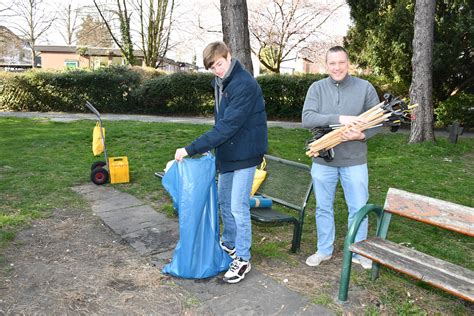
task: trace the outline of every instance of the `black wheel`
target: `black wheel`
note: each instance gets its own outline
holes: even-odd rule
[[[91,166],[91,171],[98,167],[103,167],[107,164],[103,161],[98,161],[94,162]]]
[[[91,181],[97,185],[101,185],[107,183],[109,179],[109,174],[107,170],[101,167],[98,167],[91,171]]]

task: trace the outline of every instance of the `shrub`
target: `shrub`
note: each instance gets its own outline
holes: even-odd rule
[[[454,96],[450,97],[446,100],[439,103],[438,107],[435,109],[436,121],[436,127],[445,127],[450,124],[454,121],[459,121],[463,126],[468,127],[474,127],[474,94],[471,94],[462,92]]]
[[[283,119],[300,120],[303,106],[307,91],[310,85],[315,81],[323,78],[325,76],[320,74],[298,75],[284,75],[272,74],[260,76],[257,79],[263,91],[266,107],[267,114],[270,119]]]
[[[134,96],[140,106],[140,110],[145,113],[152,114],[200,115],[207,115],[213,113],[214,99],[214,95],[211,83],[213,75],[209,73],[176,73],[151,79],[143,83],[141,87],[135,91]]]
[[[368,80],[375,88],[378,94],[381,101],[383,100],[383,96],[385,93],[389,93],[396,97],[407,98],[408,100],[409,94],[409,87],[402,82],[395,83],[389,81],[383,77],[379,76],[371,75],[363,75],[358,77],[362,79]]]
[[[168,75],[154,69],[143,69],[139,67],[107,67],[95,71],[79,70],[52,72],[37,70],[19,74],[0,74],[0,110],[21,111],[47,111],[88,112],[84,107],[85,100],[89,100],[102,113],[133,113],[171,115],[212,115],[214,106],[214,95],[211,81],[214,76],[210,73],[176,73]],[[257,80],[263,90],[268,118],[299,121],[308,88],[314,82],[327,76],[321,74],[285,75],[272,74],[259,76]],[[384,92],[390,92],[396,96],[409,94],[403,88],[385,84],[379,77],[368,76],[362,77],[373,83],[381,98]]]
[[[139,85],[141,78],[139,74],[125,67],[108,67],[96,71],[76,70],[56,72],[36,70],[14,75],[1,77],[1,84],[0,109],[15,111],[58,111],[81,112],[85,111],[84,106],[85,100],[92,102],[100,112],[117,113],[125,113],[134,111],[130,96],[130,92]]]

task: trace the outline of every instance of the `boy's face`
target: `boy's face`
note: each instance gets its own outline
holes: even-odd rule
[[[349,62],[346,53],[342,51],[336,52],[328,52],[326,59],[326,64],[329,75],[336,81],[340,81],[344,79],[348,73],[349,66]]]
[[[231,64],[231,55],[229,54],[228,53],[227,58],[223,57],[218,58],[212,65],[210,69],[214,75],[218,76],[219,78],[223,78],[227,72]]]

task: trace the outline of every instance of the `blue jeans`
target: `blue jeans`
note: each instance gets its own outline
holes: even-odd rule
[[[244,260],[249,261],[251,257],[250,251],[252,240],[252,236],[250,212],[249,200],[255,172],[256,166],[248,168],[241,169],[226,173],[219,174],[218,187],[218,201],[224,226],[222,237],[222,241],[227,248],[236,248],[236,255]]]
[[[369,197],[368,188],[368,175],[367,164],[345,167],[332,167],[313,163],[311,173],[313,181],[316,200],[316,217],[317,239],[317,251],[322,254],[329,255],[333,253],[335,234],[334,209],[333,207],[337,183],[340,179],[343,188],[345,199],[348,209],[348,226],[350,226],[360,208],[366,205]],[[368,226],[368,218],[366,217],[361,224],[355,239],[356,242],[367,238]]]

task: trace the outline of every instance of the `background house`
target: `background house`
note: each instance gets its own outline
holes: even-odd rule
[[[96,69],[113,65],[124,65],[125,61],[119,49],[111,48],[88,47],[80,46],[51,46],[36,46],[36,49],[39,53],[41,61],[41,67],[44,69],[55,69],[59,70],[66,69]],[[162,58],[157,68],[169,72],[193,71],[195,67],[191,64],[182,62],[177,62],[168,58]],[[142,51],[133,51],[137,61],[136,66],[144,66],[144,57]]]
[[[46,45],[44,46],[36,46],[36,49],[39,53],[41,60],[41,67],[44,69],[74,69],[78,68],[89,69],[96,69],[103,67],[114,65],[121,65],[126,64],[119,49],[109,48],[86,47],[76,46],[54,46]],[[143,59],[143,55],[140,56],[139,52],[136,52],[139,65],[141,65]]]

